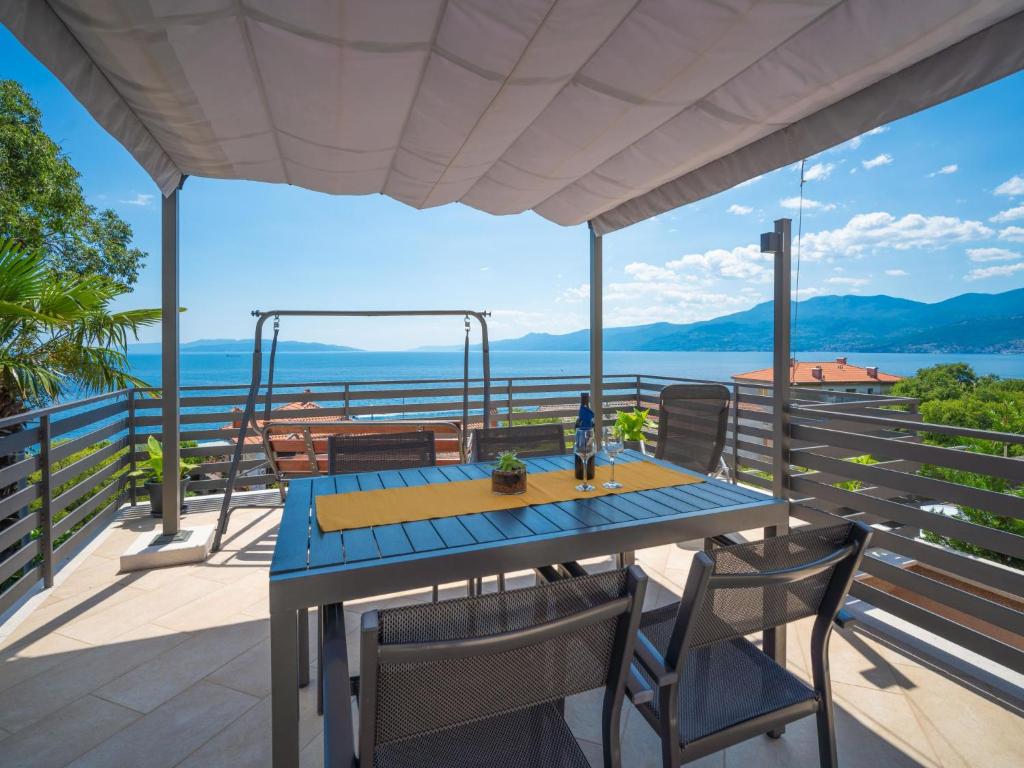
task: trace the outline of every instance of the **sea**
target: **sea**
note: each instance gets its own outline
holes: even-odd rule
[[[274,377],[275,383],[351,382],[449,378],[463,377],[463,356],[462,351],[360,352],[278,352]],[[607,351],[604,356],[605,374],[637,374],[728,381],[732,375],[771,366],[771,352],[653,352]],[[847,356],[851,364],[878,367],[881,371],[904,376],[939,363],[966,362],[979,374],[994,374],[1004,378],[1024,378],[1024,354],[941,354],[855,353]],[[490,356],[492,377],[551,376],[583,376],[589,372],[588,352],[493,350]],[[252,355],[244,353],[190,353],[181,355],[180,379],[183,386],[247,385],[251,378]],[[160,356],[155,354],[129,354],[132,373],[154,386],[160,385]],[[840,355],[836,352],[809,351],[797,353],[798,359],[812,361],[831,360]],[[481,375],[480,350],[470,350],[470,373],[474,378]],[[264,382],[269,355],[264,355]]]

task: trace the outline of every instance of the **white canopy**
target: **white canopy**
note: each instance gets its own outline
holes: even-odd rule
[[[0,19],[137,159],[167,195],[188,175],[287,183],[335,194],[382,193],[419,208],[459,201],[491,213],[510,214],[530,209],[564,226],[593,220],[597,233],[607,232],[705,196],[1023,68],[1024,0],[446,0],[294,0],[0,0]]]

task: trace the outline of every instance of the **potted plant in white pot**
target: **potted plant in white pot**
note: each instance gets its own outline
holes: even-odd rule
[[[150,499],[151,515],[155,517],[162,517],[163,508],[162,487],[164,480],[164,460],[162,446],[151,434],[147,441],[147,458],[141,462],[139,468],[127,475],[132,478],[144,479],[144,486]],[[184,500],[188,483],[188,474],[198,465],[198,461],[193,458],[187,459],[181,458],[179,462],[180,498]],[[183,502],[182,511],[185,511]]]
[[[519,459],[515,451],[507,451],[498,455],[495,467],[492,473],[492,491],[497,494],[508,495],[516,495],[524,493],[527,487],[527,471],[525,463]]]
[[[626,449],[637,450],[646,455],[647,453],[645,444],[644,431],[652,429],[653,425],[649,418],[649,409],[634,408],[633,412],[625,411],[617,411],[616,418],[613,428],[615,432],[622,440]]]

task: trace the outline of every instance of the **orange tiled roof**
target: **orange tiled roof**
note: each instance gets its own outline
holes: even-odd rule
[[[838,358],[832,361],[795,361],[791,368],[791,383],[796,384],[826,385],[888,383],[899,382],[903,377],[882,372],[875,368],[870,368],[848,364],[846,358]],[[732,379],[769,383],[773,382],[773,368],[767,368],[733,375]]]

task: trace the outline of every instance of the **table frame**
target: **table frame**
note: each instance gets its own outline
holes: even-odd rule
[[[486,513],[326,534],[321,533],[315,519],[315,497],[322,494],[487,477],[489,463],[296,480],[291,482],[278,534],[270,576],[270,609],[273,766],[280,768],[299,764],[298,687],[308,682],[308,608],[321,606],[340,611],[346,601],[532,568],[536,566],[590,558],[759,528],[769,537],[788,532],[789,502],[684,470],[706,482],[661,489],[532,506],[501,513]],[[346,653],[323,665],[324,713],[350,712],[349,670]],[[325,724],[325,766],[355,766],[352,721]],[[539,472],[572,467],[571,455],[527,460],[530,471]],[[785,665],[785,629],[766,632],[766,648],[778,663]],[[619,461],[655,460],[627,450]],[[472,541],[457,533],[460,528],[475,534]],[[336,739],[326,739],[328,728],[336,729]],[[443,521],[459,521],[459,527]]]

